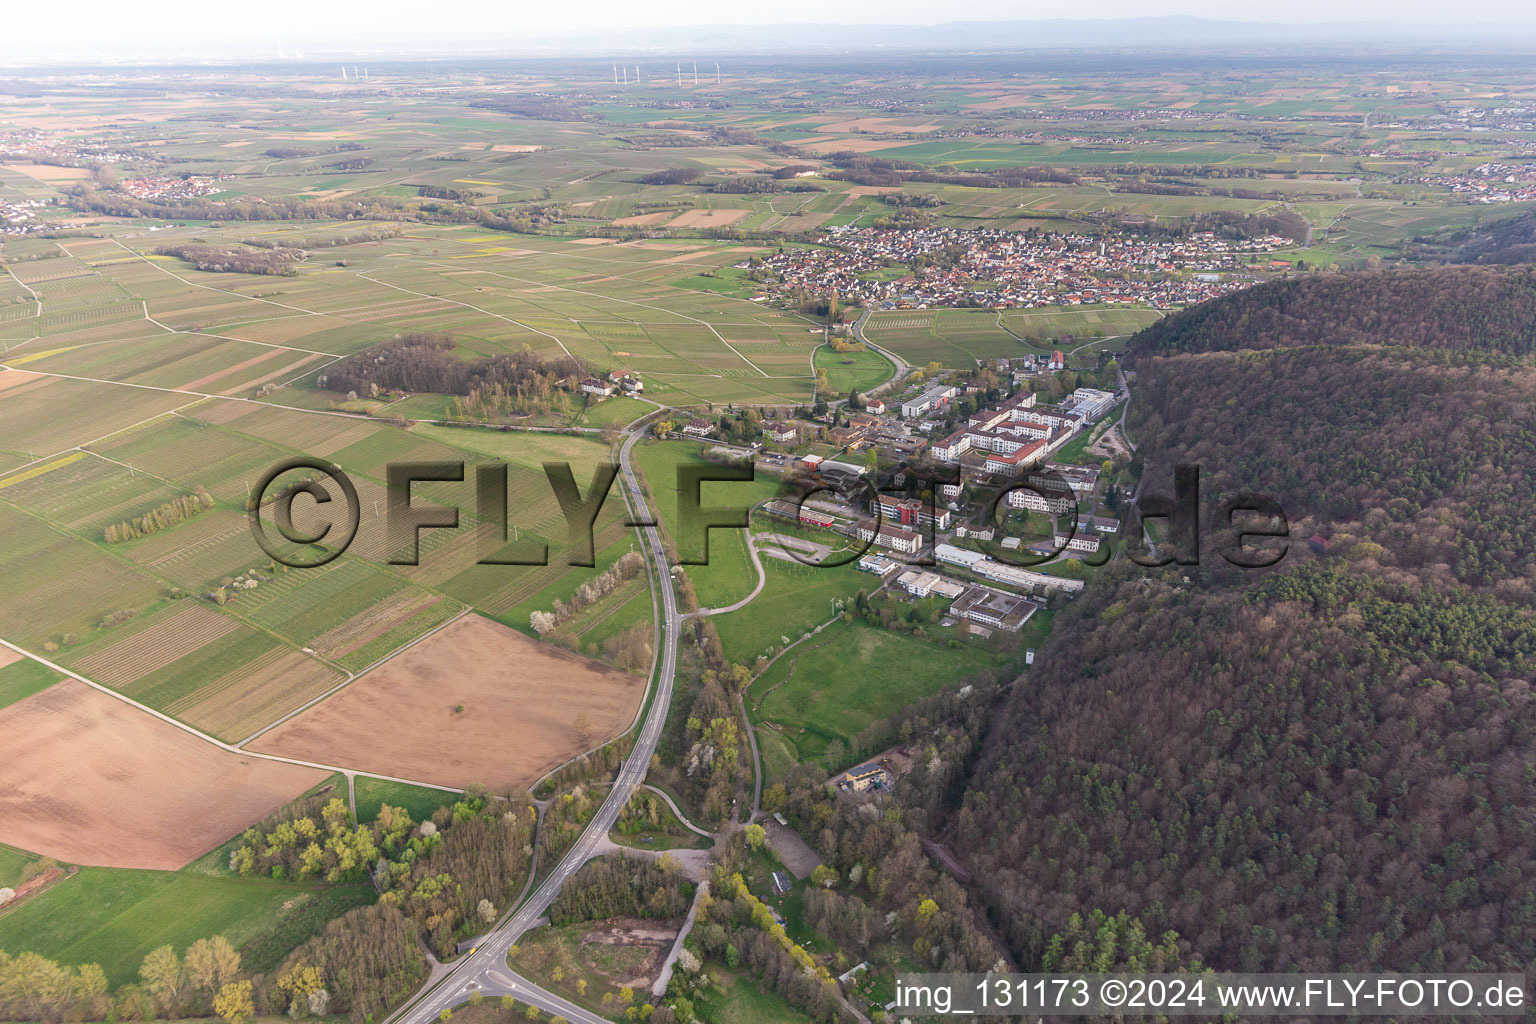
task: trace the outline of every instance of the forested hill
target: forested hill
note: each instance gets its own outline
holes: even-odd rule
[[[1199,462],[1206,492],[1250,489],[1278,497],[1299,537],[1291,556],[1266,572],[1212,571],[1215,554],[1176,574],[1115,565],[1064,611],[1033,672],[1013,688],[970,782],[956,835],[1014,952],[1025,965],[1050,961],[1049,937],[1070,928],[1073,914],[1126,912],[1154,935],[1176,931],[1182,957],[1222,969],[1450,969],[1523,965],[1536,955],[1536,665],[1532,528],[1524,524],[1536,479],[1536,371],[1524,355],[1536,326],[1536,293],[1530,273],[1450,268],[1301,280],[1248,291],[1171,318],[1135,339],[1130,358],[1138,374],[1130,428],[1151,463]],[[1315,531],[1330,542],[1322,557],[1300,542]]]
[[[1501,265],[1536,262],[1536,210],[1523,210],[1509,216],[1504,216],[1473,226],[1441,231],[1415,240],[1405,247],[1404,255],[1421,262],[1432,261],[1467,264],[1484,264]]]
[[[1536,359],[1536,271],[1461,267],[1308,278],[1259,287],[1171,316],[1133,339],[1129,358],[1138,373],[1131,431],[1147,454],[1151,484],[1162,487],[1171,463],[1198,463],[1207,505],[1241,489],[1278,498],[1302,540],[1320,532],[1335,552],[1354,562],[1413,574],[1428,585],[1499,586],[1510,596],[1536,597],[1536,518],[1526,513],[1536,495]]]
[[[1166,318],[1137,336],[1133,348],[1145,354],[1368,344],[1528,356],[1536,353],[1536,267],[1460,267],[1307,275],[1258,286]]]

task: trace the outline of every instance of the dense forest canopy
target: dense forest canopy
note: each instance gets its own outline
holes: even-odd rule
[[[1052,936],[1095,912],[1125,916],[1150,937],[1176,931],[1181,954],[1220,970],[1513,969],[1536,956],[1536,776],[1535,619],[1530,612],[1536,537],[1524,514],[1536,476],[1536,367],[1536,273],[1463,267],[1295,279],[1249,290],[1171,317],[1134,339],[1128,359],[1138,374],[1130,427],[1158,490],[1175,462],[1201,465],[1203,497],[1249,489],[1276,497],[1292,521],[1291,553],[1275,569],[1242,573],[1217,564],[1154,572],[1121,563],[1108,570],[1064,613],[1031,675],[1011,690],[971,781],[955,827],[1001,931],[1022,963],[1048,961]]]
[[[558,386],[559,382],[581,371],[580,365],[570,358],[547,361],[530,352],[506,353],[480,358],[462,358],[453,353],[457,343],[448,334],[410,333],[372,347],[333,366],[322,379],[322,385],[334,391],[367,394],[375,388],[467,396],[477,391],[496,388],[534,396],[547,396]]]
[[[1363,344],[1409,346],[1420,349],[1496,353],[1524,356],[1536,354],[1536,267],[1486,268],[1450,267],[1308,276],[1262,285],[1188,310],[1155,324],[1135,338],[1136,351],[1148,353],[1193,352]]]

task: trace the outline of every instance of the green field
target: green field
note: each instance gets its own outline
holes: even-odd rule
[[[849,746],[863,728],[884,718],[917,699],[999,663],[991,654],[972,646],[951,647],[857,623],[834,625],[785,655],[751,685],[749,694],[759,719],[777,724],[796,748],[800,761],[821,757],[829,741],[839,739]]]
[[[14,954],[34,949],[64,964],[99,963],[114,986],[136,980],[139,966],[147,952],[168,942],[180,951],[196,940],[221,934],[253,960],[247,967],[262,971],[277,965],[288,950],[321,928],[327,919],[373,899],[371,888],[360,886],[328,889],[281,883],[266,879],[216,878],[200,874],[86,867],[0,918],[0,947]]]
[[[873,342],[920,366],[932,361],[948,368],[970,368],[982,361],[1050,351],[1054,347],[1073,347],[1098,339],[1133,334],[1161,317],[1155,310],[1120,307],[1052,308],[1029,310],[897,310],[872,314],[865,330]]]
[[[444,790],[401,783],[359,775],[354,782],[358,823],[371,823],[377,819],[381,806],[386,803],[393,807],[403,807],[415,822],[428,820],[440,807],[451,805],[459,798],[459,794]]]
[[[0,668],[0,707],[4,707],[37,693],[63,678],[61,674],[31,659],[24,659]]]
[[[747,551],[744,529],[709,529],[706,546],[679,535],[679,493],[677,487],[677,467],[687,464],[711,465],[698,457],[704,446],[691,442],[650,442],[635,449],[634,456],[652,500],[653,509],[683,558],[708,558],[708,565],[683,565],[702,607],[722,607],[748,596],[758,580]],[[775,478],[762,476],[752,481],[706,482],[701,485],[700,503],[703,508],[722,507],[744,511],[776,495],[779,484]]]
[[[38,859],[33,855],[6,846],[0,845],[0,887],[12,887],[16,885],[24,868]]]
[[[814,365],[817,370],[826,369],[828,378],[830,397],[843,397],[851,390],[864,392],[883,383],[893,375],[895,369],[888,359],[873,350],[863,349],[854,352],[838,353],[827,347],[817,348],[814,357]]]
[[[748,976],[725,969],[721,964],[710,963],[706,968],[715,982],[715,987],[701,996],[694,1005],[701,1018],[715,1024],[803,1024],[806,1016],[781,997],[765,990],[755,981]]]
[[[783,646],[785,635],[792,641],[808,630],[828,620],[835,612],[834,601],[851,601],[859,590],[873,591],[880,583],[877,578],[850,565],[823,568],[764,555],[762,559],[766,581],[763,591],[744,609],[711,618],[727,657],[734,661],[747,665]]]

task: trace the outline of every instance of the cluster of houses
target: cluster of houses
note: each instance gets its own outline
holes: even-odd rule
[[[1079,388],[1069,399],[1056,406],[1037,406],[1035,393],[1019,393],[996,408],[980,410],[968,417],[966,424],[932,445],[932,455],[938,462],[960,464],[968,453],[974,453],[971,465],[986,474],[1005,477],[1016,477],[1026,470],[1042,463],[1069,441],[1086,424],[1101,416],[1115,405],[1117,395],[1091,388]]]
[[[0,131],[0,162],[26,162],[75,167],[104,164],[115,164],[136,158],[133,154],[119,149],[116,144],[104,139],[74,139],[62,137],[46,130],[31,128]]]
[[[1528,164],[1484,163],[1468,173],[1451,175],[1439,175],[1426,178],[1425,183],[1447,188],[1454,194],[1480,203],[1521,202],[1536,199],[1536,174]]]
[[[636,373],[629,371],[614,371],[606,377],[589,377],[582,380],[580,387],[584,394],[594,396],[599,400],[621,393],[628,395],[637,395],[643,393],[644,389],[643,379]]]
[[[1249,239],[1225,239],[1203,231],[1183,238],[1100,237],[1052,232],[1032,235],[1000,229],[965,229],[938,226],[916,229],[843,228],[828,229],[818,240],[822,246],[779,250],[762,261],[786,289],[837,295],[873,308],[919,308],[976,305],[998,308],[1027,308],[1053,305],[1136,304],[1165,309],[1195,303],[1258,283],[1251,275],[1237,276],[1254,257],[1291,246],[1290,240],[1276,235]],[[912,272],[895,280],[868,279],[877,271],[905,264]]]
[[[232,180],[236,176],[229,174],[221,174],[212,178],[198,177],[160,176],[125,179],[121,184],[122,190],[136,198],[159,202],[170,202],[183,201],[212,195],[225,190],[217,182]]]
[[[58,209],[60,202],[58,196],[21,199],[0,199],[0,235],[24,235],[32,232],[48,230],[55,226],[55,222],[48,219],[45,215],[50,208]]]

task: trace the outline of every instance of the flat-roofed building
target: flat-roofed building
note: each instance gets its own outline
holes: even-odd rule
[[[943,407],[959,392],[954,385],[937,384],[929,387],[916,397],[902,403],[901,411],[903,418],[914,418]]]
[[[1093,492],[1099,479],[1100,470],[1096,467],[1054,463],[1047,463],[1029,474],[1027,482],[1048,492],[1063,493],[1069,492],[1080,498]]]
[[[950,610],[954,616],[988,627],[1017,632],[1040,607],[1039,603],[1017,595],[1004,593],[985,587],[974,586],[969,588],[955,601]]]
[[[941,580],[936,573],[914,570],[908,570],[900,575],[897,579],[897,583],[915,597],[922,598],[929,597],[935,585]]]
[[[882,555],[874,554],[866,554],[857,561],[857,567],[861,570],[873,573],[878,577],[883,578],[899,567],[899,563]]]

